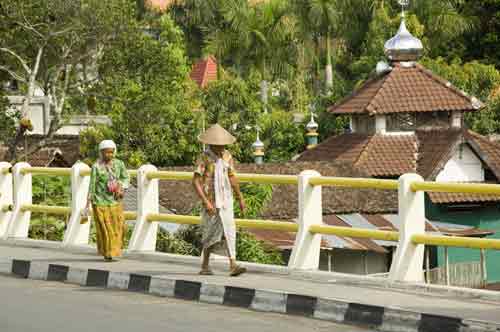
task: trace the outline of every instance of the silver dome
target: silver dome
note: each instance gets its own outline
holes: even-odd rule
[[[404,19],[403,19],[398,30],[397,34],[386,42],[384,46],[386,56],[392,61],[415,61],[419,59],[422,54],[423,48],[422,42],[417,38],[411,35],[409,31],[407,30]]]
[[[312,131],[313,131],[317,130],[319,126],[318,123],[315,122],[314,117],[315,117],[314,113],[311,112],[311,119],[306,126],[306,129]]]
[[[257,139],[252,145],[252,146],[254,149],[259,148],[264,148],[264,144],[258,137]]]

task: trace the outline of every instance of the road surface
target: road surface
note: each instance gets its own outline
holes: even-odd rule
[[[0,332],[78,332],[97,331],[108,332],[117,331],[122,332],[153,331],[186,332],[194,331],[207,332],[222,332],[226,331],[237,332],[274,332],[278,331],[297,332],[311,331],[348,332],[367,332],[368,330],[352,326],[339,325],[329,322],[299,317],[264,313],[218,305],[198,303],[129,292],[99,289],[52,282],[21,279],[0,274]]]

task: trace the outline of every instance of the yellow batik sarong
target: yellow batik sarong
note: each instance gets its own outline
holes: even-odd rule
[[[93,212],[96,230],[97,244],[98,253],[105,257],[116,257],[121,256],[124,241],[124,237],[126,234],[127,227],[125,221],[122,203],[110,206],[93,206]]]

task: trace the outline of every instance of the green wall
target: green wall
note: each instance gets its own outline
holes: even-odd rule
[[[440,205],[432,204],[428,198],[426,200],[426,217],[430,220],[452,223],[476,227],[481,229],[495,231],[494,235],[488,236],[488,238],[495,238],[500,239],[500,204],[486,204],[463,211],[449,211],[446,205]],[[486,261],[488,277],[488,282],[496,282],[500,281],[500,251],[492,250],[486,250]],[[468,262],[480,260],[480,251],[476,249],[458,248],[450,248],[448,249],[450,263]],[[438,266],[444,266],[444,247],[438,247]]]

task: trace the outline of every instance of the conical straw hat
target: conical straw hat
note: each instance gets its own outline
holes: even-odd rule
[[[226,145],[233,144],[237,139],[217,123],[208,129],[202,134],[199,137],[199,139],[202,143],[210,145]]]

